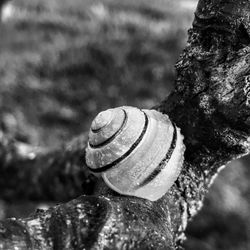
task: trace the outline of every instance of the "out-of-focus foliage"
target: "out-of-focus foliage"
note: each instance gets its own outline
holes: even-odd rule
[[[131,105],[148,108],[152,106],[168,95],[174,79],[174,65],[182,48],[185,44],[186,32],[191,23],[192,15],[187,4],[183,3],[182,9],[177,3],[173,4],[168,1],[159,0],[149,1],[136,1],[132,0],[118,1],[75,0],[71,1],[61,0],[18,0],[9,5],[3,15],[3,23],[1,28],[0,51],[0,79],[1,83],[0,94],[1,98],[0,106],[2,129],[15,135],[17,139],[29,142],[36,145],[49,145],[53,146],[72,137],[88,129],[90,122],[99,111],[112,107],[122,105]]]
[[[191,250],[195,249],[210,250],[246,250],[250,249],[250,184],[249,180],[250,176],[250,155],[240,160],[231,163],[221,171],[211,188],[205,200],[204,205],[201,211],[193,220],[188,227],[187,234],[188,239],[185,243],[185,249]]]
[[[196,4],[195,0],[101,0],[16,0],[5,6],[2,17],[3,21],[0,27],[0,139],[2,132],[18,140],[41,146],[55,146],[88,129],[90,122],[98,112],[107,108],[122,105],[132,105],[146,108],[150,108],[168,95],[175,79],[174,64],[186,42],[187,30],[191,25]],[[249,182],[250,172],[247,168],[250,159],[233,163],[220,174],[207,197],[203,209],[190,225],[187,232],[188,239],[185,244],[186,249],[195,250],[201,249],[206,250],[214,249],[237,250],[250,249],[250,186]],[[0,217],[25,215],[37,205],[32,203],[11,205],[3,202],[0,205]]]

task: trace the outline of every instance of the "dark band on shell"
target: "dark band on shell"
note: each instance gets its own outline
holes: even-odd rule
[[[122,130],[126,124],[128,117],[126,111],[123,109],[122,109],[124,113],[124,118],[122,123],[120,127],[112,136],[108,138],[104,141],[101,143],[95,145],[90,143],[89,144],[90,147],[93,148],[98,148],[103,147],[115,139],[116,136],[119,135],[119,134]],[[91,129],[94,133],[98,133],[102,128],[100,128],[95,130]],[[100,170],[99,172],[101,172]]]
[[[101,175],[105,182],[110,188],[119,193],[144,198],[153,201],[162,197],[173,184],[180,172],[182,167],[185,147],[183,143],[183,137],[180,132],[180,130],[175,124],[171,122],[168,116],[155,110],[141,110],[137,108],[124,106],[112,109],[99,113],[92,123],[89,135],[89,141],[86,150],[86,162],[88,167],[91,172]]]
[[[123,160],[129,155],[131,154],[131,153],[141,141],[148,127],[148,117],[145,112],[141,111],[144,113],[145,119],[144,127],[139,137],[138,138],[132,145],[127,152],[117,159],[109,164],[106,165],[102,167],[94,169],[95,168],[88,167],[92,172],[96,173],[100,173],[108,170],[115,166]],[[95,146],[91,145],[89,147],[96,148],[107,145],[109,143],[117,136],[124,126],[127,120],[127,114],[125,110],[123,110],[125,113],[125,118],[123,124],[119,130],[111,137],[107,139],[107,140],[100,144]]]
[[[174,131],[172,140],[171,145],[165,157],[164,158],[157,167],[158,168],[155,168],[151,174],[138,185],[138,187],[141,187],[147,184],[153,180],[163,169],[166,165],[167,162],[169,161],[174,150],[176,145],[177,135],[176,127],[174,123],[172,123],[174,128]]]

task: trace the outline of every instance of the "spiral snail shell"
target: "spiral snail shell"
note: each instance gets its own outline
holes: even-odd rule
[[[125,106],[104,111],[98,114],[92,123],[90,128],[88,145],[86,149],[86,162],[89,169],[94,173],[100,173],[102,177],[108,186],[115,191],[121,194],[139,197],[154,201],[162,197],[173,184],[180,172],[182,167],[185,147],[183,143],[183,137],[176,125],[171,122],[168,116],[155,110],[141,110],[134,107]]]

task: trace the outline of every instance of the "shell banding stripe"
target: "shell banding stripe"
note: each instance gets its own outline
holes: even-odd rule
[[[101,143],[97,144],[98,145],[94,145],[90,143],[89,142],[89,146],[92,148],[100,148],[108,144],[113,140],[114,140],[115,137],[120,134],[120,133],[125,126],[127,122],[128,119],[126,111],[123,108],[124,115],[124,119],[120,128],[109,138]],[[101,128],[97,130],[91,130],[95,133],[96,133],[100,130],[103,128]]]
[[[141,110],[134,107],[124,106],[106,110],[101,112],[96,116],[91,125],[85,159],[87,165],[91,172],[95,173],[102,178],[109,188],[123,195],[129,195],[147,199],[151,201],[155,201],[161,198],[170,188],[178,177],[183,166],[185,147],[183,140],[184,138],[179,129],[170,119],[168,115],[152,109],[149,110],[145,109]]]
[[[100,168],[96,168],[96,169],[89,167],[88,167],[92,172],[96,173],[100,173],[108,170],[115,166],[131,154],[131,153],[142,140],[146,132],[148,127],[149,119],[147,115],[144,111],[142,111],[144,115],[145,119],[143,130],[138,138],[129,149],[127,152],[117,159],[109,164],[106,165]],[[93,147],[100,147],[107,144],[113,140],[119,133],[115,133],[115,135],[111,136],[113,137],[108,139],[104,142],[103,142],[101,146],[99,145]],[[125,126],[124,121],[123,124],[119,130],[120,132],[124,126]],[[125,112],[127,118],[127,114],[125,110],[122,110]]]
[[[138,185],[138,188],[143,186],[147,184],[153,180],[164,168],[165,167],[167,162],[169,161],[176,146],[177,136],[177,132],[176,127],[174,123],[172,123],[172,125],[174,129],[173,135],[170,147],[166,155],[162,160],[159,165],[155,168],[153,172]]]

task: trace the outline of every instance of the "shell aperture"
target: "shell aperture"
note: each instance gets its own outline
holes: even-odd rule
[[[107,185],[112,189],[121,194],[136,196],[154,201],[162,197],[172,185],[178,176],[182,166],[185,147],[183,143],[183,137],[180,133],[180,129],[171,122],[167,115],[161,113],[155,110],[141,110],[137,108],[125,106],[108,110],[100,113],[92,123],[89,135],[89,142],[86,151],[86,161],[89,168],[93,173],[100,173]]]

